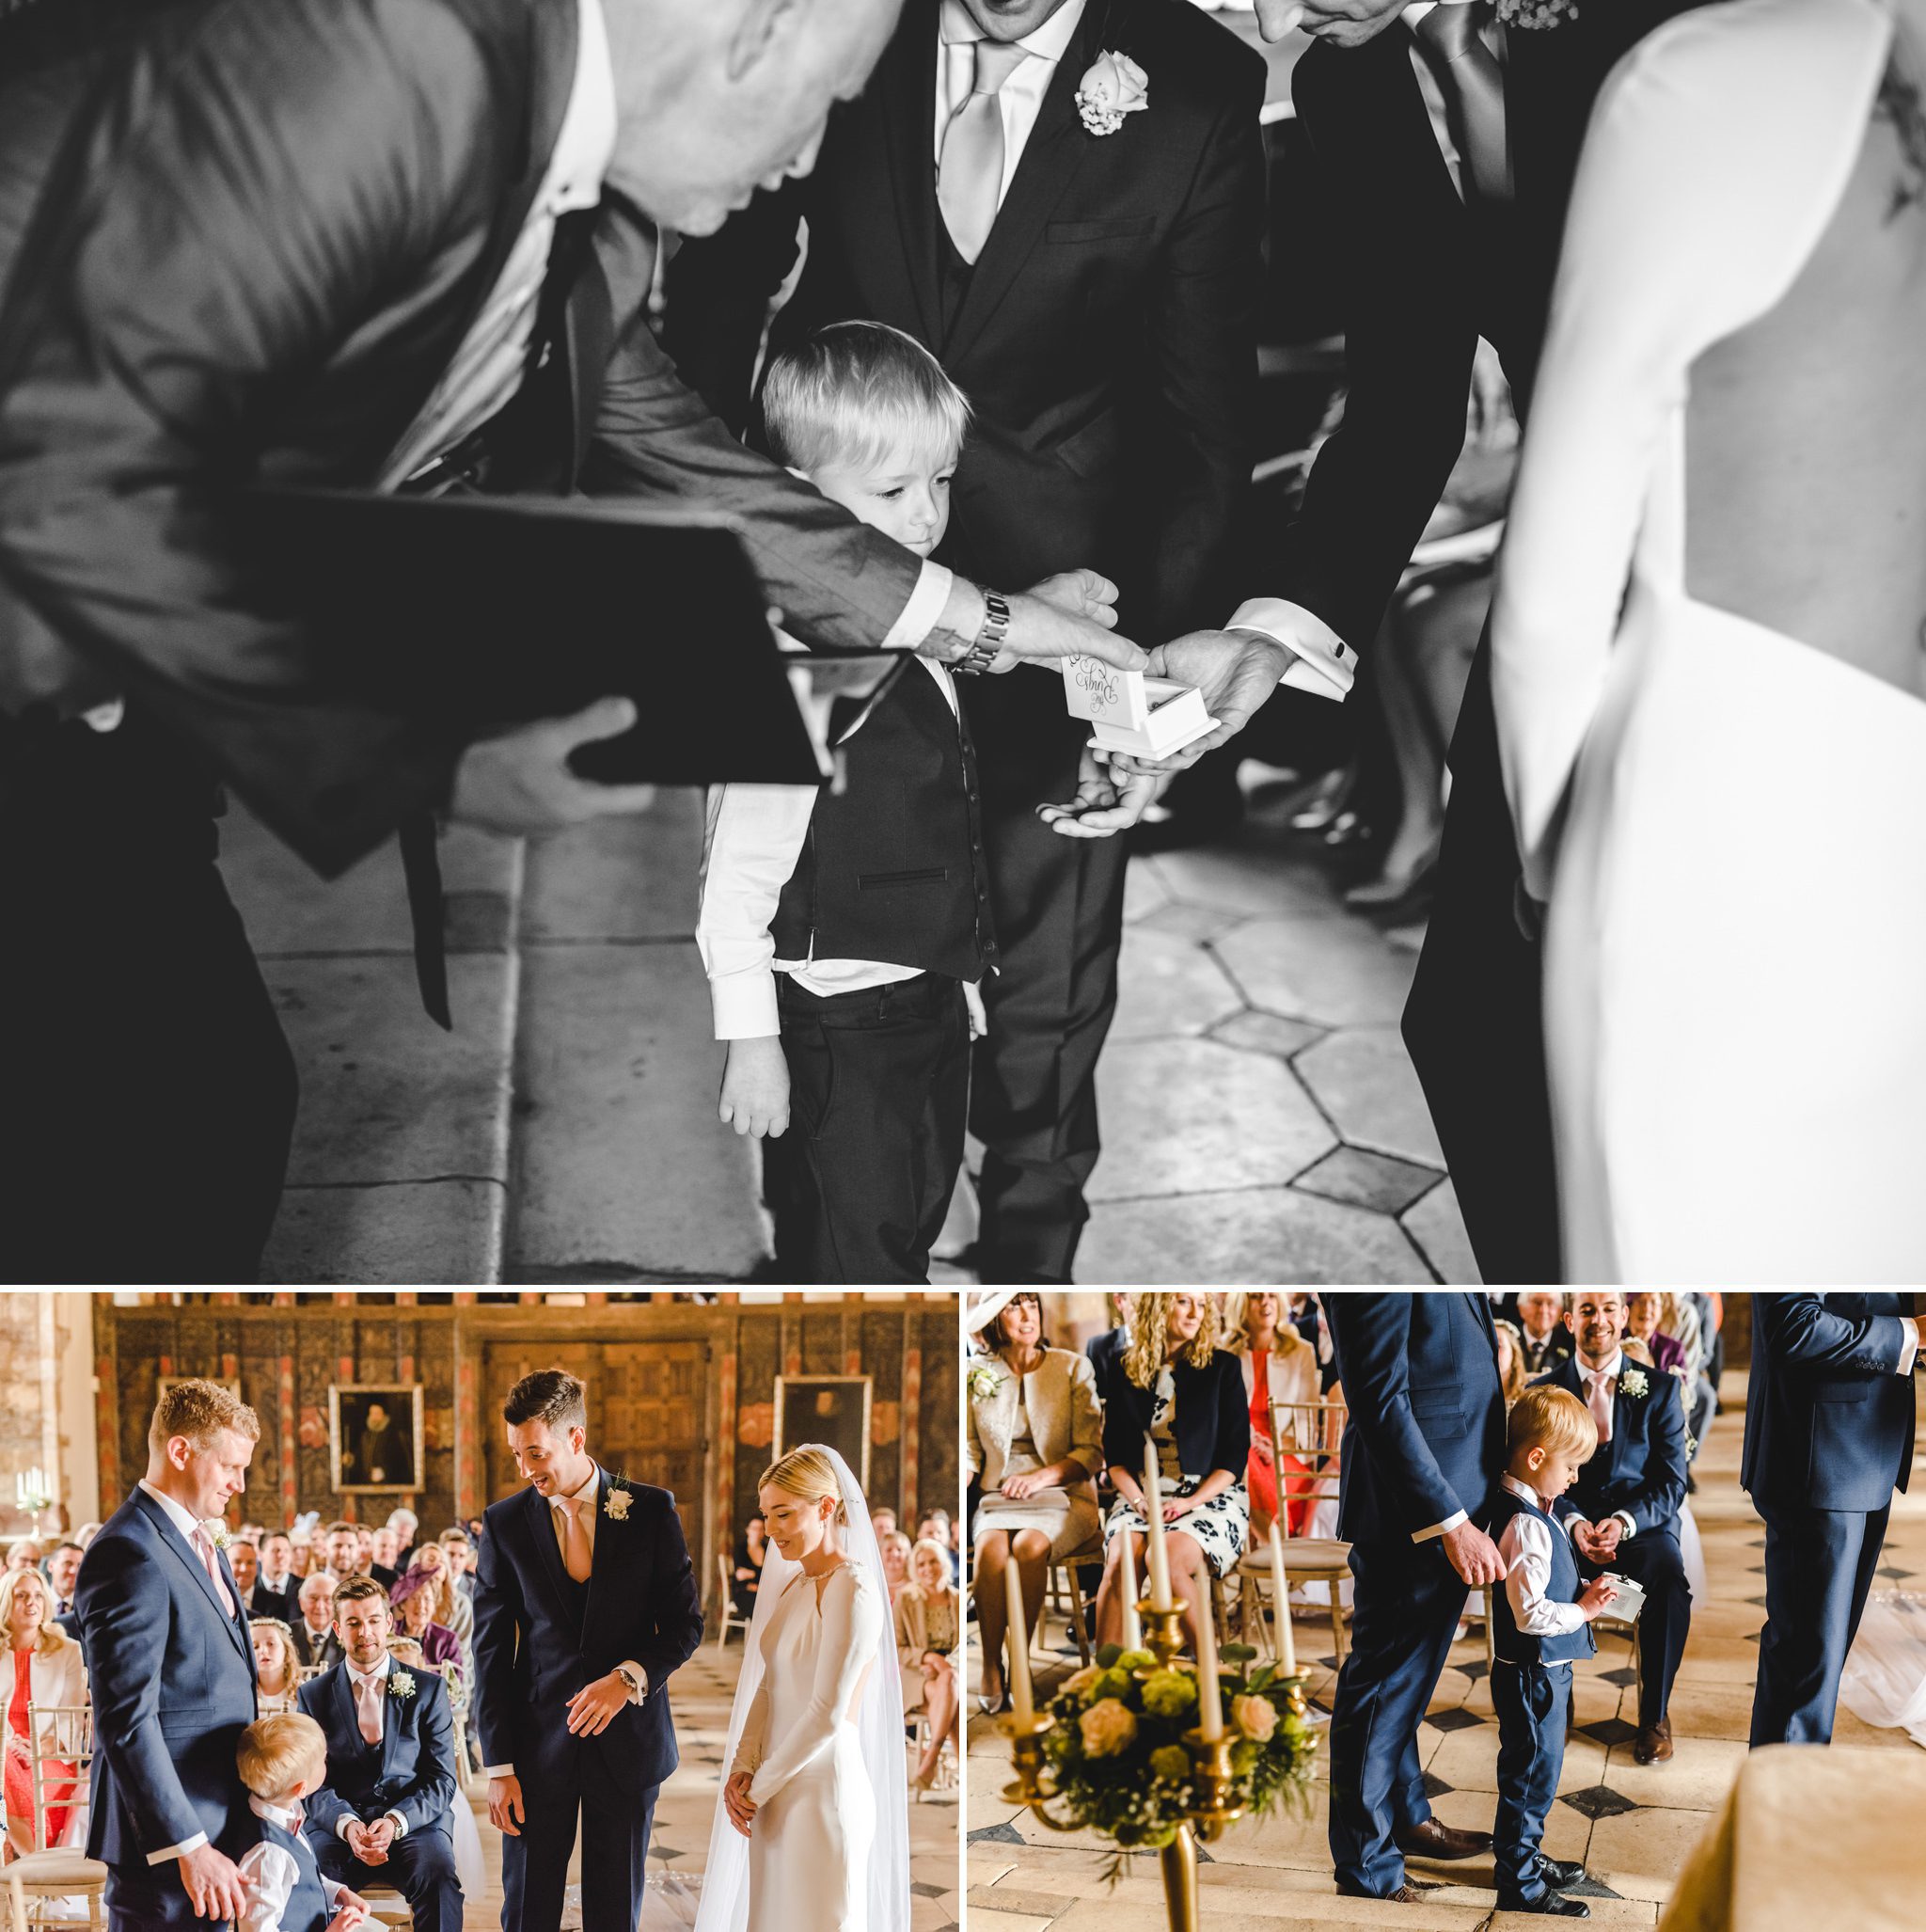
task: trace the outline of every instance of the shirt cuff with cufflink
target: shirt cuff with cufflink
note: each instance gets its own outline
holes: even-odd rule
[[[1356,655],[1327,624],[1304,608],[1283,598],[1264,597],[1247,600],[1235,610],[1225,628],[1254,632],[1284,646],[1293,657],[1279,682],[1340,703],[1350,691],[1355,679]]]

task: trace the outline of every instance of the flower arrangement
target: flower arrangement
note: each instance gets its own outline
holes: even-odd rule
[[[1047,1706],[1055,1722],[1042,1741],[1050,1774],[1052,1805],[1066,1824],[1098,1831],[1113,1840],[1120,1854],[1108,1876],[1120,1877],[1126,1853],[1169,1847],[1198,1801],[1192,1755],[1183,1736],[1199,1724],[1199,1683],[1194,1667],[1187,1659],[1160,1664],[1152,1652],[1106,1645],[1095,1663],[1065,1680]],[[1222,1652],[1221,1687],[1234,1782],[1224,1800],[1255,1814],[1306,1802],[1317,1746],[1314,1727],[1284,1702],[1275,1663],[1249,1669],[1256,1654],[1249,1645],[1228,1645]]]
[[[416,1678],[406,1671],[390,1669],[387,1686],[387,1694],[393,1698],[404,1700],[415,1696],[417,1688]]]

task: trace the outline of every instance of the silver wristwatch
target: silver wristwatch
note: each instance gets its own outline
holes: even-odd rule
[[[1008,633],[1011,613],[1007,601],[996,592],[985,588],[986,614],[977,638],[966,654],[950,667],[955,674],[972,675],[985,672],[998,655]]]
[[[644,1687],[635,1673],[625,1667],[618,1666],[615,1672],[626,1686],[632,1701],[640,1701]]]

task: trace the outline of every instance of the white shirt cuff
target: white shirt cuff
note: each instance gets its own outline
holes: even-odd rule
[[[148,1855],[147,1862],[150,1867],[176,1860],[208,1844],[208,1835],[203,1830],[180,1844]]]
[[[722,1041],[781,1035],[781,1024],[775,974],[767,963],[758,968],[744,970],[718,976],[710,981],[715,1038]]]
[[[1438,1538],[1468,1522],[1468,1512],[1461,1509],[1443,1522],[1413,1533],[1413,1544],[1419,1544]]]
[[[648,1693],[649,1686],[647,1672],[639,1663],[634,1660],[624,1660],[621,1668],[632,1672],[641,1687],[639,1692],[630,1692],[629,1701],[632,1704],[639,1705],[644,1702]]]
[[[1621,1541],[1630,1541],[1636,1533],[1636,1526],[1632,1514],[1628,1512],[1622,1510],[1615,1512],[1615,1517],[1622,1526],[1623,1532]]]
[[[916,650],[924,642],[939,618],[953,588],[954,575],[949,568],[924,560],[916,585],[896,622],[884,638],[881,647],[884,651]]]
[[[1920,1329],[1918,1318],[1902,1315],[1900,1319],[1906,1338],[1897,1372],[1902,1376],[1911,1374],[1917,1359],[1920,1344]]]
[[[1323,620],[1302,607],[1285,599],[1264,597],[1246,600],[1233,614],[1225,629],[1254,631],[1279,643],[1293,654],[1293,661],[1280,680],[1281,684],[1340,702],[1353,688],[1357,656]]]
[[[513,1763],[483,1766],[482,1776],[486,1779],[513,1777],[515,1773]]]
[[[408,1827],[406,1819],[397,1811],[390,1810],[383,1815],[394,1823],[396,1829],[396,1839],[399,1840],[407,1834]]]

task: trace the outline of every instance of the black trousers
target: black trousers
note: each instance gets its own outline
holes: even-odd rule
[[[1555,1797],[1565,1750],[1567,1708],[1571,1699],[1572,1672],[1571,1663],[1519,1665],[1501,1660],[1492,1670],[1491,1689],[1500,1732],[1496,1769],[1498,1796],[1493,1830],[1493,1860],[1499,1898],[1536,1901],[1549,1889],[1539,1862],[1547,1816]]]
[[[1006,677],[972,680],[963,695],[978,753],[986,849],[1002,969],[983,985],[989,1032],[974,1052],[969,1125],[985,1148],[979,1181],[979,1273],[986,1282],[1068,1282],[1088,1208],[1082,1192],[1100,1152],[1095,1070],[1116,1005],[1127,840],[1080,840],[1055,834],[1034,815],[1036,804],[1072,799],[1087,723],[1069,719],[1035,673],[1019,669]]]
[[[1642,1727],[1654,1726],[1666,1718],[1671,1690],[1689,1635],[1692,1597],[1676,1535],[1654,1528],[1620,1543],[1617,1554],[1604,1566],[1577,1556],[1581,1578],[1587,1581],[1609,1570],[1629,1577],[1644,1589],[1648,1595],[1637,1621],[1641,1686],[1637,1723]]]
[[[319,1841],[319,1833],[309,1838],[321,1874],[360,1894],[368,1885],[391,1886],[400,1891],[411,1908],[416,1932],[462,1932],[464,1894],[457,1876],[450,1835],[442,1829],[417,1828],[392,1843],[385,1864],[364,1865],[338,1836]],[[467,1802],[458,1790],[455,1802]]]
[[[778,976],[782,1044],[791,1080],[791,1124],[784,1135],[765,1142],[765,1193],[775,1222],[776,1259],[786,1279],[825,1283],[908,1283],[927,1281],[930,1248],[940,1232],[961,1164],[969,1077],[969,1019],[961,982],[924,973],[910,980],[824,998]]]
[[[1502,780],[1491,691],[1489,626],[1474,663],[1449,756],[1453,780],[1429,930],[1403,1018],[1403,1034],[1441,1141],[1482,1278],[1488,1284],[1545,1284],[1563,1280],[1542,1021],[1541,948],[1520,934],[1514,911],[1514,891],[1522,870]]]
[[[296,1106],[295,1069],[263,981],[216,863],[220,788],[198,760],[133,711],[109,734],[39,715],[0,722],[0,902],[8,937],[0,951],[0,1007],[7,1032],[0,1105],[0,1279],[58,1283],[255,1283],[278,1203]]]
[[[581,1846],[582,1924],[601,1932],[636,1932],[642,1906],[648,1844],[659,1786],[650,1786],[639,1794],[624,1792],[606,1778],[585,1777],[575,1789],[565,1781],[538,1781],[531,1776],[525,1787],[525,1817],[518,1835],[502,1839],[503,1932],[559,1932],[565,1893],[568,1865],[580,1829]]]

